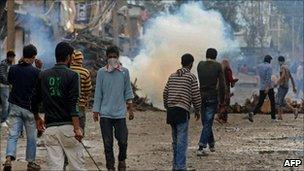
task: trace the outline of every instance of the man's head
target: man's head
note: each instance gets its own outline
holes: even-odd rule
[[[213,48],[208,48],[210,49],[207,49],[206,53],[206,57],[207,59],[211,59],[215,60],[217,56],[217,50]]]
[[[61,42],[59,43],[58,43],[55,49],[55,55],[57,64],[58,63],[63,63],[68,65],[69,66],[71,62],[71,57],[74,51],[74,49],[69,43],[65,42]]]
[[[278,59],[279,64],[281,65],[285,63],[285,58],[283,56],[279,56]]]
[[[108,59],[113,58],[119,58],[119,50],[117,46],[113,45],[114,46],[109,46],[106,51],[106,55]]]
[[[15,55],[14,51],[11,51],[11,50],[7,52],[7,62],[11,64],[12,64],[16,55]]]
[[[272,58],[273,59],[270,55],[266,55],[264,58],[264,62],[271,63]]]
[[[194,59],[194,58],[191,54],[188,53],[184,54],[181,58],[181,62],[182,66],[190,69],[191,70],[193,65]]]
[[[32,64],[35,60],[35,58],[37,54],[37,48],[33,45],[32,44],[25,46],[23,49],[23,61],[27,63]]]

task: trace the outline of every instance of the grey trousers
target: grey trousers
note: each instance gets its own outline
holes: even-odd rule
[[[52,170],[64,170],[64,164],[65,156],[66,156],[69,164],[67,168],[67,170],[85,170],[85,162],[84,158],[83,147],[80,142],[78,142],[74,137],[73,125],[63,125],[61,126],[56,126],[48,127],[45,132],[44,137],[45,135],[45,144],[47,151],[47,163],[49,168],[47,169]]]

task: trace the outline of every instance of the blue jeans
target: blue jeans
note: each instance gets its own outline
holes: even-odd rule
[[[186,170],[186,160],[187,156],[188,138],[188,119],[187,121],[182,123],[176,124],[170,124],[172,129],[172,136],[173,144],[172,142],[173,152],[173,170]]]
[[[8,100],[9,96],[9,87],[0,87],[0,94],[2,106],[1,121],[1,123],[6,121],[7,118],[9,113],[10,107]]]
[[[10,156],[14,161],[16,158],[16,153],[17,143],[20,133],[23,129],[23,124],[25,127],[27,139],[26,156],[26,161],[31,162],[35,161],[36,153],[36,142],[37,136],[36,125],[34,117],[34,114],[29,111],[18,106],[13,104],[9,104],[11,105],[11,111],[7,119],[9,128],[9,133],[7,141],[6,156]]]
[[[202,115],[201,119],[203,126],[199,142],[199,146],[201,146],[204,148],[206,148],[208,143],[209,145],[209,147],[214,147],[215,143],[212,127],[215,114],[217,112],[218,104],[218,100],[216,99],[203,99],[202,102],[202,111],[201,109]]]

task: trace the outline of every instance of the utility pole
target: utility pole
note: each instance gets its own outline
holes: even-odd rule
[[[7,3],[7,50],[15,50],[15,17],[14,4],[14,0],[8,0]]]
[[[112,12],[112,19],[113,35],[113,39],[114,37],[113,43],[119,47],[119,30],[118,11],[123,5],[124,1],[122,0],[116,0],[116,3]]]

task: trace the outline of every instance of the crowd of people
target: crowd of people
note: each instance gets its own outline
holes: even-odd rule
[[[8,51],[6,59],[0,63],[0,85],[2,105],[1,123],[8,125],[9,134],[7,138],[6,157],[4,164],[4,170],[12,170],[12,161],[16,160],[17,142],[23,129],[25,129],[27,141],[26,152],[27,170],[38,170],[42,169],[35,161],[36,157],[37,137],[44,135],[44,141],[47,152],[47,164],[49,170],[85,170],[84,147],[83,140],[86,124],[86,114],[88,110],[92,88],[90,72],[82,66],[84,57],[81,51],[74,49],[68,42],[61,42],[56,45],[55,54],[56,63],[53,68],[42,70],[42,61],[36,59],[38,51],[34,45],[28,45],[23,48],[23,56],[16,65],[13,65],[16,54],[12,51]],[[198,144],[197,156],[208,156],[207,146],[211,152],[215,152],[215,140],[213,130],[213,124],[214,118],[221,123],[226,123],[228,119],[228,110],[230,99],[233,95],[230,90],[238,80],[233,77],[233,73],[228,60],[224,60],[220,63],[216,61],[218,51],[212,47],[206,50],[206,61],[200,61],[197,67],[197,77],[191,71],[194,61],[194,57],[188,53],[181,56],[181,68],[170,75],[163,92],[164,106],[167,112],[167,123],[172,127],[173,170],[187,170],[186,164],[188,141],[188,131],[190,115],[193,106],[196,120],[201,120],[203,126]],[[123,67],[119,60],[119,49],[115,46],[111,46],[106,49],[107,64],[98,70],[92,111],[94,121],[99,122],[102,136],[106,161],[106,168],[111,171],[116,169],[113,148],[113,135],[117,139],[119,149],[117,170],[122,171],[126,170],[126,164],[128,140],[128,130],[126,122],[126,114],[129,120],[134,120],[134,115],[132,101],[134,97],[131,84],[129,70]],[[259,110],[267,95],[271,102],[271,119],[276,122],[276,109],[278,109],[278,118],[282,119],[283,108],[286,104],[284,100],[289,88],[289,79],[292,83],[293,92],[297,93],[296,87],[297,79],[293,79],[292,75],[285,63],[285,58],[281,56],[278,59],[280,66],[280,78],[276,83],[271,82],[272,69],[270,64],[273,57],[266,55],[263,63],[258,66],[258,73],[260,77],[260,95],[259,102],[253,111],[248,114],[249,121],[253,122],[253,117]],[[278,87],[277,100],[275,100],[274,87]],[[42,118],[41,112],[45,113]]]
[[[194,107],[196,121],[200,118],[203,126],[198,144],[197,156],[208,156],[207,146],[211,152],[215,152],[215,140],[213,130],[212,131],[214,118],[221,123],[226,123],[228,118],[228,109],[232,94],[229,89],[234,86],[238,79],[233,78],[233,74],[228,61],[224,60],[220,63],[216,61],[217,55],[217,49],[209,48],[206,53],[206,61],[200,61],[197,67],[198,82],[195,75],[189,72],[193,66],[194,59],[191,54],[186,54],[181,57],[182,68],[171,74],[167,82],[163,93],[164,105],[167,111],[167,123],[172,127],[173,165],[173,170],[187,170],[186,162],[187,150],[188,128],[191,103]],[[271,116],[272,122],[277,122],[276,108],[278,112],[278,119],[282,120],[283,109],[287,105],[294,109],[295,119],[298,117],[298,110],[286,103],[285,98],[289,89],[289,82],[291,79],[293,92],[297,93],[295,82],[291,74],[283,56],[279,56],[278,60],[280,67],[280,78],[275,82],[271,81],[272,73],[271,60],[273,59],[270,55],[266,55],[263,63],[257,67],[257,72],[260,78],[260,90],[258,103],[252,112],[248,114],[249,121],[253,123],[253,116],[260,111],[266,97],[269,97],[271,104]],[[278,87],[276,98],[274,88]],[[217,117],[214,116],[218,113]]]
[[[85,170],[85,163],[83,151],[85,146],[82,142],[85,130],[86,112],[88,108],[90,100],[92,88],[90,72],[82,66],[84,56],[80,51],[76,50],[68,43],[64,42],[59,42],[56,47],[55,52],[56,63],[54,67],[46,70],[42,70],[42,61],[36,59],[38,51],[34,45],[28,45],[23,48],[23,56],[16,65],[12,65],[16,54],[12,51],[7,52],[7,58],[0,64],[0,73],[2,108],[1,122],[7,124],[9,132],[7,138],[6,155],[6,159],[3,165],[5,170],[12,170],[12,161],[16,160],[17,143],[24,126],[27,140],[26,152],[27,170],[40,170],[41,166],[36,163],[37,136],[44,135],[44,141],[47,152],[47,164],[49,170],[62,170],[66,169],[75,170]],[[116,46],[112,46],[106,49],[106,54],[108,58],[108,64],[99,70],[97,75],[96,86],[93,109],[95,122],[100,120],[100,125],[106,157],[106,166],[108,170],[115,170],[115,160],[113,152],[113,131],[115,137],[118,141],[119,150],[118,161],[118,170],[122,171],[126,169],[127,145],[128,133],[125,116],[128,111],[130,120],[134,119],[132,100],[134,96],[131,86],[130,78],[128,70],[121,65],[119,61],[119,50]],[[45,117],[40,116],[41,109]]]

